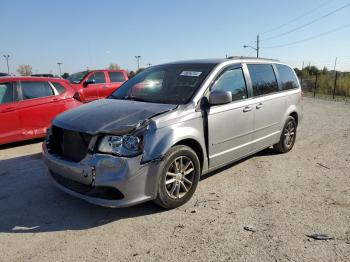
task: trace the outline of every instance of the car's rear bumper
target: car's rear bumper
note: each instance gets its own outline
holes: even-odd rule
[[[130,158],[123,158],[110,155],[101,154],[87,155],[83,160],[77,163],[49,153],[45,143],[43,143],[43,157],[48,169],[48,174],[51,179],[58,188],[71,195],[85,200],[91,203],[108,207],[125,207],[141,203],[155,198],[159,171],[159,164],[152,162],[141,164],[141,156]]]

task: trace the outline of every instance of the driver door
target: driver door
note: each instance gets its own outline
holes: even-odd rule
[[[101,89],[105,88],[106,84],[106,80],[104,72],[100,71],[102,72],[95,72],[89,75],[86,81],[87,82],[90,84],[84,85],[83,91],[86,102],[89,102],[94,100],[99,99],[99,95],[100,89]]]
[[[254,115],[252,104],[248,96],[246,81],[241,67],[229,67],[223,72],[218,77],[211,88],[211,91],[216,90],[230,91],[232,94],[232,102],[227,104],[210,106],[208,113],[208,131],[209,163],[210,168],[218,167],[248,155],[252,150],[253,117]]]

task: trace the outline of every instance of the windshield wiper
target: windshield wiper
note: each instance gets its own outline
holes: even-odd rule
[[[107,98],[111,99],[109,98],[115,99],[122,100],[126,100],[129,98],[126,96],[122,97],[113,95],[112,93],[111,95],[107,97]]]
[[[116,96],[112,94],[107,98],[110,98],[124,100],[130,100],[134,101],[147,102],[151,102],[147,100],[142,98],[137,97],[130,95],[122,97]]]
[[[137,97],[130,95],[123,98],[125,99],[134,101],[147,102],[151,102],[147,100],[142,98]]]

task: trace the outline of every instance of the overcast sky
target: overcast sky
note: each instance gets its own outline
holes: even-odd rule
[[[111,63],[117,63],[124,69],[135,70],[137,65],[135,55],[141,55],[140,65],[144,66],[149,63],[156,64],[172,61],[199,58],[215,58],[230,55],[255,55],[255,51],[249,48],[243,49],[244,44],[255,46],[256,35],[260,32],[261,44],[260,56],[279,59],[301,68],[302,62],[333,68],[335,57],[338,57],[338,69],[350,71],[350,6],[344,7],[350,0],[310,0],[306,1],[296,0],[292,1],[270,0],[259,1],[207,0],[175,0],[171,1],[151,0],[127,1],[49,0],[35,1],[3,0],[1,6],[0,71],[7,71],[3,54],[10,54],[10,70],[14,73],[20,63],[32,65],[34,73],[58,73],[57,62],[63,62],[62,71],[71,73],[88,68],[105,68]],[[275,47],[309,39],[310,40],[282,47]]]

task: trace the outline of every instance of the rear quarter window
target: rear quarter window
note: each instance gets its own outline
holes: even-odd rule
[[[65,92],[65,89],[63,85],[57,82],[51,82],[52,84],[55,88],[59,94],[61,94]]]
[[[124,74],[120,72],[108,72],[110,80],[110,82],[124,82],[125,80]]]
[[[54,95],[53,90],[49,84],[48,82],[44,82],[28,81],[29,82],[22,81],[21,84],[22,95],[24,100],[37,98],[50,96]]]
[[[298,81],[293,70],[289,67],[285,65],[279,64],[274,65],[276,66],[281,83],[282,90],[286,90],[297,89],[299,85],[298,82]]]
[[[277,82],[275,74],[273,68],[271,64],[247,64],[252,84],[253,91],[253,95],[256,96],[266,95],[269,94],[274,93],[279,91]]]

